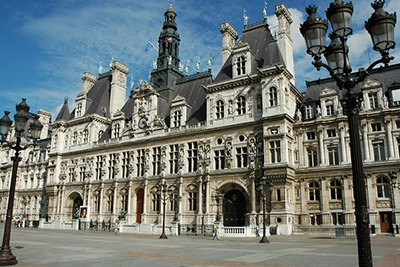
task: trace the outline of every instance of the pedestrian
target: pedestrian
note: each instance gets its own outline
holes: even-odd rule
[[[256,226],[256,237],[260,237],[259,229],[260,230],[258,223]]]
[[[119,222],[116,222],[114,232],[115,235],[119,235],[120,229],[120,227]]]
[[[220,240],[219,235],[219,226],[217,225],[218,226],[214,226],[213,233],[213,241],[216,237],[217,240]]]

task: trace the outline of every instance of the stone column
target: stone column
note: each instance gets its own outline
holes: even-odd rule
[[[345,131],[345,127],[343,123],[340,123],[338,129],[339,127],[340,145],[340,150],[341,160],[341,164],[347,163],[348,161],[347,162],[346,145],[345,136],[346,132]]]
[[[298,157],[299,165],[300,167],[304,167],[305,165],[304,151],[303,138],[303,132],[301,129],[298,133]]]
[[[203,185],[202,176],[200,176],[197,178],[198,184],[198,190],[199,194],[198,201],[198,214],[201,215],[203,214]]]
[[[308,193],[307,189],[306,180],[303,178],[301,178],[300,181],[300,186],[301,210],[301,224],[306,225],[304,224],[309,224],[309,217],[307,205],[308,199]]]
[[[131,198],[132,194],[132,181],[129,181],[128,186],[128,197],[127,202],[128,200],[127,214],[128,216],[131,215],[131,208],[132,202],[131,204],[132,196]]]
[[[389,160],[391,160],[395,159],[394,150],[393,140],[392,135],[392,129],[391,122],[390,118],[385,118],[386,129],[387,139],[388,148],[389,156]]]
[[[103,214],[103,210],[104,194],[104,183],[101,183],[100,190],[100,200],[99,211],[99,215],[102,215]]]
[[[93,185],[89,184],[87,186],[87,200],[86,204],[87,206],[91,206],[91,194],[92,186]]]
[[[323,138],[324,136],[324,131],[323,127],[318,127],[318,136],[319,148],[320,160],[320,164],[321,166],[325,166],[326,165],[325,158],[325,150]]]
[[[144,189],[143,187],[144,191],[143,204],[143,215],[148,213],[148,206],[147,202],[148,198],[148,182],[147,178],[144,182]]]
[[[320,204],[322,219],[322,224],[326,225],[327,224],[332,224],[329,211],[329,198],[330,200],[329,188],[327,191],[327,185],[326,178],[324,177],[322,177],[320,181],[321,186],[320,189]]]
[[[251,214],[255,214],[256,212],[256,198],[255,181],[255,175],[256,174],[252,173],[249,178],[250,178],[250,185],[251,193],[250,191],[251,197]]]
[[[114,184],[113,201],[112,213],[113,215],[117,215],[118,213],[116,207],[117,209],[117,205],[118,191],[118,184],[116,181]]]
[[[204,213],[208,214],[210,213],[209,209],[210,205],[210,177],[208,173],[206,176],[205,182],[206,190],[205,198],[206,202],[205,205],[206,203],[206,212]]]

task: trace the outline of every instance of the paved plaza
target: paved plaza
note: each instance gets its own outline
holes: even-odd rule
[[[145,235],[122,233],[116,236],[112,232],[94,231],[50,230],[30,228],[13,228],[11,242],[13,253],[19,261],[18,266],[47,267],[68,267],[91,266],[102,267],[135,266],[261,266],[358,266],[356,239],[352,238],[332,238],[320,236],[271,236],[269,244],[258,244],[259,238],[234,238],[222,237],[220,241],[212,240],[212,236],[169,236],[166,240],[154,235]],[[375,266],[400,266],[400,238],[381,235],[372,238],[373,261]]]

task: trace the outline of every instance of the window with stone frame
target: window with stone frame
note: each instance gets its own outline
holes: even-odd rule
[[[128,208],[128,196],[127,194],[123,194],[122,196],[121,194],[121,210],[123,210],[123,211],[127,212]]]
[[[182,112],[180,110],[176,110],[174,113],[173,118],[174,127],[180,127],[182,124]]]
[[[387,199],[391,198],[390,191],[390,184],[389,179],[388,179],[385,177],[380,177],[376,179],[377,197],[379,198],[383,198]]]
[[[314,167],[318,166],[318,158],[317,149],[315,147],[311,147],[307,149],[308,159],[308,166],[310,167]]]
[[[122,152],[122,165],[121,163],[122,171],[122,178],[128,178],[130,173],[130,159],[131,153],[128,151],[124,151],[126,152]]]
[[[332,215],[332,221],[333,225],[344,225],[345,223],[345,217],[343,213],[334,213],[330,214]]]
[[[244,147],[237,147],[236,150],[236,163],[238,168],[243,168],[248,166],[248,155],[247,146],[242,146]]]
[[[310,119],[314,118],[314,110],[312,106],[313,105],[307,105],[305,108],[305,119]]]
[[[236,110],[238,115],[242,115],[246,113],[246,98],[243,96],[239,96],[237,99],[237,103],[236,101],[237,106]]]
[[[224,101],[222,100],[218,100],[216,103],[216,119],[220,119],[224,118]]]
[[[178,145],[170,145],[169,160],[169,168],[170,174],[174,174],[178,173],[179,169],[179,150]]]
[[[137,170],[137,176],[140,177],[144,176],[145,170],[145,150],[143,149],[139,149],[137,152],[136,162]]]
[[[78,133],[76,132],[73,133],[72,141],[72,145],[75,146],[78,144]]]
[[[276,163],[281,162],[281,150],[280,141],[278,140],[274,141],[270,141],[269,143],[270,157],[270,162],[272,163]]]
[[[188,154],[187,158],[188,166],[188,172],[196,172],[198,169],[198,143],[196,142],[189,142],[188,145],[188,151],[187,149]]]
[[[316,133],[314,132],[308,132],[306,133],[307,137],[307,140],[315,140],[316,138]]]
[[[246,58],[243,54],[242,56],[237,57],[236,62],[236,66],[237,76],[246,74]]]
[[[75,173],[75,169],[76,168],[73,167],[69,168],[68,176],[69,178],[69,182],[75,182],[76,180]]]
[[[168,195],[170,196],[169,199],[169,205],[170,211],[176,211],[177,206],[176,203],[177,205],[177,200],[178,196],[176,192],[174,191],[173,191]]]
[[[160,197],[158,193],[153,193],[151,194],[152,198],[152,211],[156,211],[159,212],[160,210]]]
[[[110,192],[107,196],[107,210],[108,212],[112,212],[113,211],[113,207],[114,197],[112,193]]]
[[[76,109],[77,118],[78,116],[79,118],[82,114],[82,103],[78,103]]]
[[[328,138],[336,137],[337,136],[336,131],[336,129],[327,129],[327,134]]]
[[[332,145],[327,147],[328,151],[328,155],[329,165],[338,165],[339,163],[339,157],[338,146],[336,145]]]
[[[95,212],[99,212],[100,210],[100,197],[99,192],[96,193],[99,195],[95,195],[94,198],[94,210]]]
[[[191,211],[197,211],[197,192],[193,191],[189,192],[188,193],[188,210]]]
[[[333,102],[332,101],[328,101],[326,104],[326,114],[327,116],[331,116],[335,114]]]
[[[120,124],[118,123],[116,123],[113,128],[113,138],[119,138],[120,134]]]
[[[269,90],[269,105],[270,107],[277,106],[278,104],[278,95],[277,88],[275,87],[271,87]]]
[[[372,142],[373,149],[374,161],[382,161],[386,160],[385,154],[385,150],[384,141],[382,140],[376,140]]]
[[[370,106],[371,109],[375,109],[379,107],[378,97],[378,93],[376,92],[372,92],[368,93],[368,95]]]
[[[377,122],[378,123],[371,123],[371,129],[373,132],[382,131],[382,127],[381,123]]]
[[[158,147],[153,147],[152,150],[152,174],[155,175],[160,175],[161,173],[161,148],[160,146]]]
[[[95,170],[95,175],[96,175],[95,179],[97,180],[101,180],[103,175],[102,171],[103,165],[103,156],[99,156],[101,155],[97,156],[96,155]]]
[[[342,198],[342,185],[340,181],[336,179],[335,179],[330,182],[330,192],[331,200],[341,200]]]
[[[89,133],[88,129],[85,129],[83,132],[83,143],[86,144],[88,143],[89,139]]]
[[[116,178],[117,170],[117,154],[109,154],[108,168],[109,170],[109,179],[113,179]]]
[[[318,182],[313,181],[309,183],[309,200],[312,201],[320,201],[320,186]]]
[[[85,166],[81,166],[79,170],[79,181],[85,181],[86,175],[86,168]]]
[[[261,94],[257,94],[256,99],[256,104],[257,110],[262,110],[262,105],[263,107],[262,100],[262,96]]]
[[[215,169],[218,170],[225,169],[225,149],[221,149],[219,150],[215,150],[214,153],[214,157]]]
[[[397,130],[398,129],[400,129],[400,120],[396,120],[395,122]]]

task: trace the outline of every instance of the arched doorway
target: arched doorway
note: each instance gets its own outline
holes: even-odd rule
[[[74,193],[72,193],[68,198],[68,204],[65,211],[68,219],[69,216],[71,219],[75,219],[79,218],[79,214],[80,208],[83,204],[83,200],[80,194],[76,192]]]
[[[142,214],[144,210],[144,191],[142,188],[137,191],[136,214],[136,222],[141,223],[142,219]]]
[[[235,189],[228,192],[224,195],[223,206],[223,214],[224,226],[245,226],[246,201],[245,197],[241,191]]]

